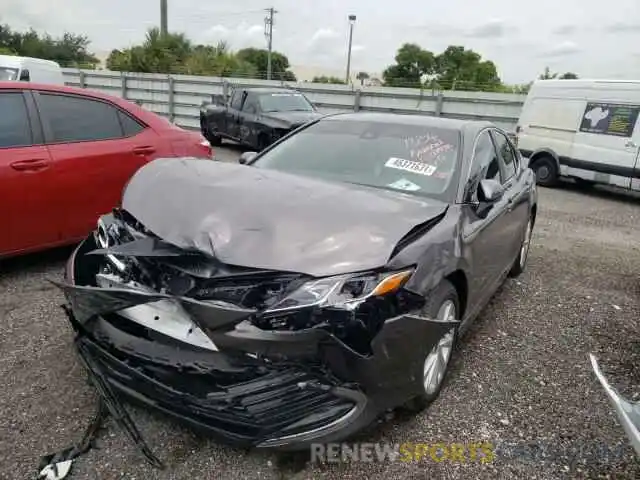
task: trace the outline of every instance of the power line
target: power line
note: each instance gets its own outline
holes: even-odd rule
[[[272,7],[266,10],[268,14],[265,18],[265,36],[267,39],[268,52],[267,59],[267,80],[271,80],[272,72],[272,48],[273,30],[274,14],[278,12]]]

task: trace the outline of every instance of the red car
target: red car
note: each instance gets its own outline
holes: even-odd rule
[[[124,186],[135,171],[150,161],[162,157],[183,157],[212,158],[211,145],[198,133],[185,130],[127,100],[79,88],[18,82],[0,82],[0,258],[78,242],[94,229],[97,218],[117,206]],[[168,192],[156,192],[164,196]]]

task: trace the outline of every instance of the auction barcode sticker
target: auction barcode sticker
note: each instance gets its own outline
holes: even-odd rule
[[[431,176],[436,171],[436,167],[425,163],[408,160],[399,158],[392,157],[385,163],[385,167],[397,169],[427,176]]]

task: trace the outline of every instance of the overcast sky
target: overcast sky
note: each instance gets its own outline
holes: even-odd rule
[[[495,62],[504,81],[517,84],[531,80],[548,65],[554,71],[573,71],[583,77],[640,78],[640,0],[538,0],[524,3],[512,0],[448,0],[439,2],[419,0],[239,0],[231,2],[192,0],[169,0],[169,30],[185,32],[195,42],[227,40],[234,49],[250,46],[265,48],[264,25],[264,9],[273,6],[277,9],[274,25],[274,49],[287,55],[292,64],[342,69],[346,63],[349,13],[357,15],[353,42],[352,71],[380,72],[393,61],[395,51],[403,42],[414,42],[437,53],[452,44],[463,45],[476,51]],[[92,42],[92,49],[101,52],[123,47],[142,40],[146,29],[159,23],[159,0],[110,0],[106,2],[83,0],[0,0],[0,22],[20,29],[30,27],[57,35],[66,30],[88,35]]]

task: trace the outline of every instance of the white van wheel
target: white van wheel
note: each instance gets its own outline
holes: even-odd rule
[[[557,186],[559,179],[559,174],[557,164],[554,158],[549,155],[544,155],[536,158],[531,162],[529,166],[534,172],[536,176],[536,183],[543,186],[550,187]]]

